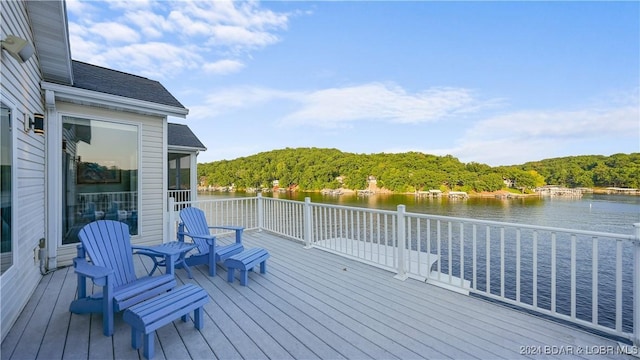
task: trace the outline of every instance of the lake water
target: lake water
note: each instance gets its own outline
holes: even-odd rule
[[[367,196],[347,195],[333,196],[316,193],[267,193],[262,196],[301,201],[310,196],[312,202],[390,210],[395,210],[399,204],[405,205],[408,212],[477,219],[623,234],[634,234],[634,223],[640,223],[640,196],[586,194],[582,198],[532,197],[509,199],[487,198],[450,199],[446,197],[436,198],[419,198],[412,195],[375,195]],[[615,317],[615,281],[611,274],[615,274],[615,247],[612,242],[601,241],[599,245],[599,297],[598,301],[599,321],[600,325],[613,326]],[[633,246],[627,242],[623,249],[623,330],[631,332],[632,328],[633,305],[632,292]],[[577,274],[577,316],[587,321],[591,321],[591,261],[586,261],[578,263]],[[531,304],[531,249],[526,249],[523,242],[522,265],[522,288],[521,299]],[[569,289],[569,276],[559,276],[558,281],[557,310],[568,315],[570,310],[570,294],[562,289]],[[547,275],[538,274],[538,306],[548,308],[550,295],[550,280]],[[237,193],[199,193],[199,199],[256,196],[251,194]],[[570,245],[561,241],[557,244],[558,264],[569,261]],[[550,252],[541,246],[538,255],[538,268],[550,268]],[[578,258],[590,259],[592,249],[589,241],[578,245],[577,252]],[[471,279],[471,267],[470,258],[465,261],[465,279]],[[478,271],[478,286],[483,287],[484,271],[481,267]],[[441,260],[443,268],[447,268],[447,259],[443,252]],[[514,283],[513,274],[507,271],[507,281]],[[506,267],[513,267],[514,259],[506,259]],[[513,247],[513,239],[507,239],[507,247]],[[492,278],[492,289],[500,287]],[[514,289],[507,288],[505,292],[514,294]],[[492,274],[499,273],[499,269],[492,269]],[[459,250],[454,241],[454,253]],[[507,254],[514,253],[508,249]],[[453,264],[454,269],[459,265]]]

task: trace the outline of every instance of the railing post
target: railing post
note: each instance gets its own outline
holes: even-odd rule
[[[263,200],[261,192],[257,192],[257,210],[258,232],[262,231],[264,224]]]
[[[407,277],[405,266],[405,249],[406,245],[405,222],[405,205],[397,205],[397,246],[398,265],[397,274],[394,278],[405,281]]]
[[[168,204],[167,208],[168,214],[168,220],[169,220],[167,232],[164,237],[164,243],[173,240],[172,237],[176,234],[176,230],[175,226],[176,222],[175,201],[174,197],[168,197]]]
[[[633,314],[633,341],[635,346],[640,346],[640,223],[634,223],[635,233],[634,245],[633,290]]]
[[[310,197],[305,197],[303,212],[303,228],[305,244],[305,248],[308,249],[312,247],[312,228],[311,219],[312,221],[311,210],[312,210]]]

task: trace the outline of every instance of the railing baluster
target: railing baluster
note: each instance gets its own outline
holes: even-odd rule
[[[369,213],[369,232],[370,236],[369,240],[371,255],[370,254],[371,260],[375,260],[373,258],[374,236],[373,227],[373,213]]]
[[[473,281],[473,289],[477,291],[477,228],[476,224],[473,224],[472,229],[473,234],[472,235],[472,258],[473,256],[472,263],[472,269],[473,275],[472,273]]]
[[[461,282],[459,286],[464,288],[465,278],[465,262],[464,239],[464,223],[460,221],[459,228],[459,235],[460,257],[460,262],[459,260],[460,268],[460,273],[459,277]]]
[[[571,301],[570,305],[571,307],[571,311],[570,315],[572,320],[576,320],[576,290],[577,292],[576,285],[576,242],[576,235],[572,234],[571,239],[571,265],[570,263],[571,271]]]
[[[616,241],[616,270],[615,274],[616,290],[616,300],[615,327],[617,331],[622,332],[622,269],[623,265],[622,258],[622,241]]]
[[[557,233],[553,232],[551,238],[551,300],[551,307],[550,309],[552,313],[556,313],[556,307],[557,293],[556,284],[557,278],[556,271],[556,234]]]
[[[426,232],[427,230],[427,251],[429,255],[427,256],[431,256],[431,219],[426,219],[427,227]],[[431,268],[429,268],[427,272],[427,277],[430,277],[431,275]],[[436,261],[439,263],[440,262],[440,258]]]
[[[380,213],[376,213],[376,229],[377,249],[378,260],[377,258],[378,263],[380,263],[381,253],[381,248],[380,244],[381,238],[380,228],[381,226]],[[373,249],[373,245],[372,243],[372,247]]]
[[[336,239],[337,237],[337,230],[336,230],[334,225],[337,221],[337,209],[333,208],[334,209],[329,209],[329,215],[327,227],[329,232],[330,245],[332,249],[337,249],[338,240]]]
[[[396,228],[400,225],[397,225],[397,215],[391,217],[391,237],[392,241],[391,243],[394,248],[394,250],[392,250],[394,259],[393,264],[393,265],[396,269],[398,265],[398,263],[397,236],[397,232]]]
[[[532,283],[532,306],[537,309],[537,279],[538,275],[537,262],[537,255],[538,247],[537,249],[538,237],[538,233],[534,230],[533,234],[532,265],[533,276]]]
[[[516,232],[516,302],[520,303],[521,289],[521,229],[517,227]]]
[[[328,227],[328,221],[329,221],[327,213],[328,212],[332,209],[329,208],[323,208],[323,219],[322,223],[324,236],[323,235],[323,240],[331,239],[328,233],[329,228]]]
[[[352,255],[354,251],[354,249],[355,231],[356,231],[354,227],[354,210],[350,210],[349,213],[349,217],[350,217],[349,221],[350,227],[350,234],[349,239],[351,239],[350,245],[351,243],[351,248],[350,250]]]
[[[313,206],[313,212],[315,231],[312,231],[312,236],[314,240],[314,244],[318,242],[320,240],[319,235],[321,232],[319,214],[320,212],[318,207]]]
[[[490,241],[490,227],[486,225],[485,236],[485,242],[486,246],[485,253],[486,259],[485,263],[486,269],[485,274],[486,272],[486,280],[485,278],[486,286],[486,292],[491,295],[491,285],[490,281],[491,277],[491,266],[490,268],[491,261],[491,257],[490,248],[491,250]]]
[[[500,295],[503,299],[505,296],[505,231],[504,227],[500,227],[500,265],[501,263],[500,270]]]
[[[592,324],[597,325],[598,323],[598,257],[598,239],[594,237],[592,239],[592,251],[593,255],[592,264]]]
[[[437,241],[437,254],[439,259],[437,268],[438,276],[438,281],[441,281],[442,268],[441,264],[442,260],[441,243],[441,221],[439,220],[438,219],[436,223],[437,227],[437,235],[436,233]]]
[[[344,220],[344,216],[345,210],[340,209],[336,209],[338,210],[335,210],[335,215],[337,218],[336,220],[339,231],[338,232],[338,242],[340,245],[340,251],[345,251],[347,248],[347,235],[345,232]]]
[[[356,251],[355,249],[357,255],[356,256],[360,257],[360,241],[362,241],[360,234],[362,232],[362,228],[360,226],[360,212],[356,212]]]
[[[388,222],[388,217],[386,214],[384,217],[384,226],[385,232],[384,230],[385,248],[384,246],[385,252],[385,265],[389,265],[388,261],[389,255],[388,257],[389,242],[389,238],[388,231],[389,227]]]
[[[304,222],[303,226],[304,230],[304,237],[306,248],[310,248],[312,244],[312,223],[311,225],[312,217],[312,212],[311,201],[310,197],[306,197],[304,205]]]
[[[421,256],[422,252],[421,237],[421,224],[420,219],[415,219],[416,221],[416,241],[417,263],[417,271],[416,269],[417,274],[422,274],[422,265]],[[427,252],[427,266],[428,264],[428,254]]]
[[[452,283],[453,273],[452,271],[453,269],[452,244],[453,240],[452,235],[452,223],[450,220],[448,223],[448,255],[448,283],[450,284]]]

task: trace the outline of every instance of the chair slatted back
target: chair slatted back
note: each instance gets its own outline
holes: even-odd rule
[[[180,211],[180,218],[186,228],[187,232],[191,235],[194,242],[197,246],[199,253],[204,254],[209,252],[209,246],[207,243],[206,239],[195,237],[197,235],[210,236],[210,233],[205,214],[202,210],[194,207],[186,207]]]
[[[100,266],[114,270],[114,287],[124,285],[136,280],[135,271],[133,263],[132,249],[130,240],[129,227],[125,223],[109,220],[98,220],[84,226],[80,231],[78,235],[86,252],[94,264]]]

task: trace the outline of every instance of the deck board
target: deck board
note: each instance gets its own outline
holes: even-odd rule
[[[304,249],[302,245],[265,232],[252,232],[244,234],[245,247],[265,247],[271,253],[266,274],[250,273],[248,287],[241,287],[238,280],[228,284],[226,270],[219,265],[217,277],[209,277],[205,266],[193,267],[194,279],[187,279],[185,270],[177,269],[178,283],[196,283],[210,294],[211,300],[204,308],[205,327],[198,332],[191,322],[176,321],[156,331],[156,359],[358,359],[471,358],[488,359],[521,357],[520,346],[534,345],[547,346],[616,346],[615,342],[578,329],[510,309],[476,298],[459,294],[414,280],[398,281],[390,272],[318,249]],[[68,312],[68,307],[76,292],[76,276],[69,266],[44,276],[21,315],[2,343],[0,356],[4,359],[140,359],[143,351],[130,348],[130,329],[119,313],[116,317],[114,337],[102,336],[102,315],[76,315]],[[150,269],[150,260],[136,256],[136,272],[141,275]],[[586,359],[589,355],[575,356]]]

